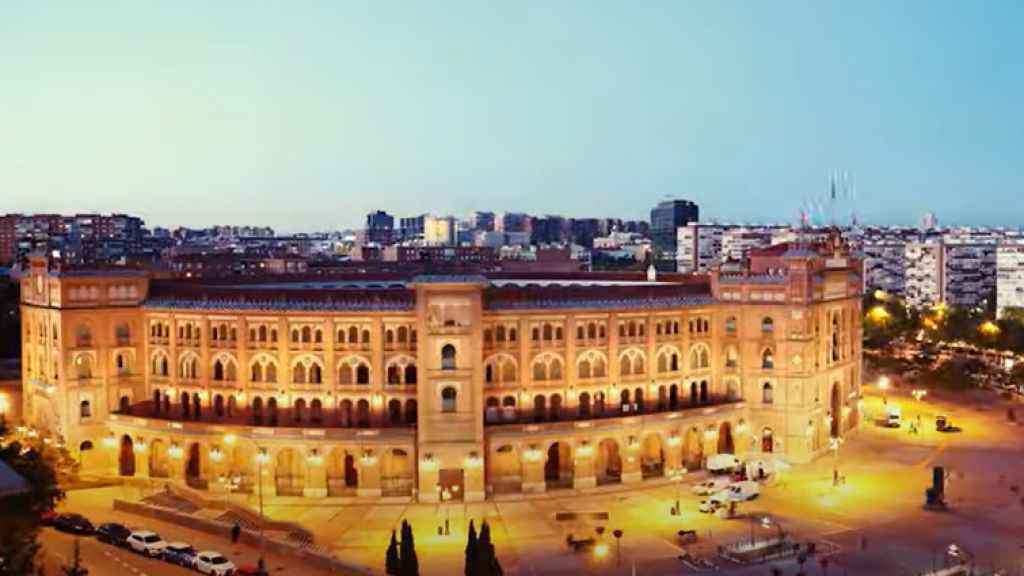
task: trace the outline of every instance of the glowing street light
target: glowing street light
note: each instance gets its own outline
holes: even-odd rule
[[[999,335],[1001,331],[1000,327],[994,322],[990,320],[986,320],[986,321],[980,324],[978,329],[984,336],[991,337],[995,337]]]
[[[887,403],[886,393],[889,388],[890,384],[890,379],[886,376],[881,376],[878,381],[878,387],[882,392],[883,400],[883,404]]]
[[[876,323],[885,323],[892,317],[883,305],[876,305],[869,310],[868,315],[869,319]]]

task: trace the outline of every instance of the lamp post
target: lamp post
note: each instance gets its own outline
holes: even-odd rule
[[[256,458],[258,465],[258,499],[260,519],[260,553],[258,561],[258,565],[262,570],[265,566],[265,561],[264,556],[265,544],[264,525],[265,521],[264,516],[263,485],[263,465],[269,461],[269,456],[264,449],[257,447],[257,453]]]
[[[680,496],[681,484],[687,473],[686,468],[681,464],[671,470],[670,478],[674,483],[675,492],[674,505],[674,511],[673,515],[681,515],[681,507]]]
[[[829,446],[833,453],[834,458],[833,469],[833,487],[840,485],[839,464],[839,449],[844,440],[839,437],[832,437],[829,441]]]
[[[624,533],[623,529],[615,529],[611,532],[616,539],[617,546],[616,547],[616,553],[617,567],[621,567],[621,539]]]

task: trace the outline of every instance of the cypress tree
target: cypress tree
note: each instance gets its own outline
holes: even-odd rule
[[[478,541],[476,531],[472,519],[469,526],[467,544],[465,550],[465,567],[464,572],[465,576],[477,576],[477,571]]]
[[[397,543],[396,532],[393,528],[391,538],[386,554],[386,558],[385,571],[388,576],[400,576],[401,566],[401,562],[399,556],[398,541]]]
[[[400,576],[419,576],[418,567],[418,561],[416,553],[412,530],[407,521],[403,520],[401,531],[400,556],[401,563]]]
[[[486,520],[482,522],[480,534],[477,544],[478,551],[477,562],[478,576],[503,576],[503,571],[497,558],[494,546],[491,541],[490,527]]]

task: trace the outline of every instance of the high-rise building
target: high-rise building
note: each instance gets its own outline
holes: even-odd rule
[[[1024,240],[1018,239],[1002,240],[997,247],[996,266],[996,290],[997,312],[998,316],[1002,317],[1008,309],[1024,309]]]
[[[905,246],[905,283],[904,294],[909,305],[916,307],[925,307],[941,303],[943,299],[943,287],[945,283],[943,277],[944,269],[942,244],[938,242],[908,242]]]
[[[692,222],[677,229],[677,246],[676,251],[677,271],[691,273],[707,273],[720,260],[722,251],[722,238],[725,227],[714,224],[701,224]]]
[[[475,211],[470,219],[469,224],[472,231],[478,231],[489,232],[495,230],[495,215],[493,212]]]
[[[378,211],[368,214],[366,220],[366,236],[368,241],[383,244],[389,244],[393,241],[394,223],[394,217],[383,211]]]
[[[677,241],[677,229],[690,223],[699,221],[699,210],[696,204],[687,200],[667,200],[659,203],[651,212],[651,237],[655,249],[661,251],[666,259],[673,259]]]
[[[456,219],[450,216],[442,217],[436,217],[427,215],[424,219],[423,244],[430,246],[447,246],[454,245],[456,241],[458,227]]]

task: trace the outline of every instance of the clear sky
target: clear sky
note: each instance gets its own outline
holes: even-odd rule
[[[695,199],[705,216],[726,220],[795,220],[803,202],[824,195],[830,173],[848,173],[861,221],[913,224],[929,208],[945,223],[1021,225],[1024,132],[1024,2],[968,1],[872,1],[548,2],[291,1],[41,2],[4,1],[0,20],[0,212],[130,212],[158,225],[267,224],[288,231],[333,229],[359,225],[368,211],[378,207],[400,216],[430,211],[463,215],[475,209],[644,219],[655,202],[669,196]]]

